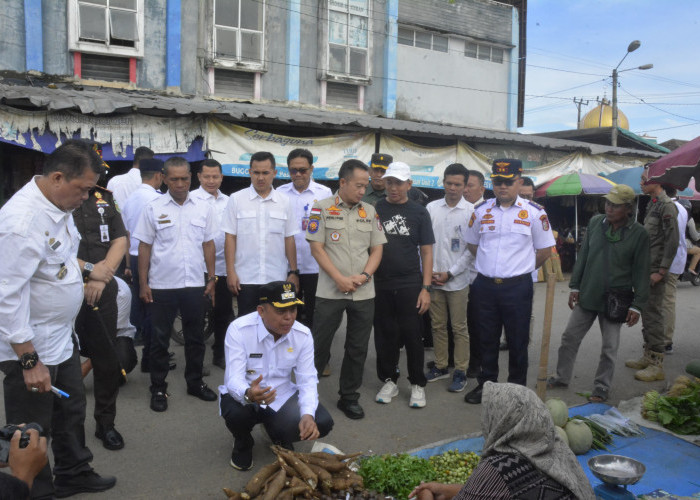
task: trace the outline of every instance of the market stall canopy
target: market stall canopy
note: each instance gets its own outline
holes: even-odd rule
[[[608,174],[600,174],[600,175],[617,184],[623,184],[632,188],[636,195],[642,195],[640,181],[644,167],[640,166],[638,167],[628,168]],[[684,190],[679,192],[677,196],[684,197],[692,197],[694,194],[694,190],[687,188]]]
[[[697,184],[700,179],[700,137],[697,137],[665,156],[651,163],[649,167],[649,178],[668,185],[681,189],[687,187],[691,178],[694,177]]]
[[[604,194],[608,193],[615,183],[605,178],[600,176],[575,172],[557,177],[539,187],[534,194],[536,198],[544,197],[565,196],[574,196],[582,194]]]

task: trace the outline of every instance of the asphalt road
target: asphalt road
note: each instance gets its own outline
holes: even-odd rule
[[[116,475],[118,479],[116,487],[106,493],[78,496],[74,498],[133,499],[174,498],[189,499],[225,498],[221,487],[240,490],[257,468],[272,461],[270,443],[262,428],[255,428],[254,470],[244,473],[236,471],[229,466],[232,438],[218,412],[217,403],[206,403],[186,394],[183,346],[172,345],[178,364],[177,369],[169,374],[169,410],[163,414],[149,410],[148,376],[135,369],[130,375],[128,384],[122,388],[118,402],[117,428],[125,438],[126,447],[119,451],[107,451],[94,436],[94,421],[92,417],[92,377],[85,380],[88,393],[87,442],[94,455],[93,465],[99,473]],[[399,382],[400,394],[389,406],[374,403],[374,396],[382,384],[376,377],[374,347],[371,339],[360,400],[367,417],[358,421],[349,420],[336,408],[339,364],[342,357],[343,329],[342,325],[334,343],[332,359],[333,374],[319,383],[320,402],[329,410],[335,421],[335,429],[323,440],[347,452],[359,451],[381,453],[406,451],[431,443],[480,431],[480,406],[467,405],[463,399],[465,393],[447,393],[448,378],[429,384],[427,388],[427,406],[421,410],[407,407],[411,388],[404,377]],[[697,323],[700,318],[700,288],[681,281],[678,288],[676,331],[674,341],[674,354],[666,357],[666,382],[645,383],[634,380],[633,371],[624,367],[624,361],[641,353],[642,339],[640,326],[623,329],[610,405],[637,396],[651,389],[663,390],[666,383],[682,373],[686,364],[692,359],[700,357],[700,340]],[[568,389],[549,391],[548,395],[562,397],[570,406],[586,402],[577,392],[590,391],[600,351],[600,331],[596,323],[582,343],[572,381]],[[538,282],[535,286],[534,333],[530,348],[529,387],[535,387],[540,355],[546,284]],[[560,338],[569,316],[567,282],[557,283],[549,358],[549,374],[555,365]],[[208,347],[205,363],[212,372],[206,381],[213,389],[223,381],[223,371],[211,365],[211,351]],[[501,381],[507,378],[507,353],[501,353]],[[296,450],[308,451],[312,443],[296,444]],[[467,391],[476,385],[475,379],[469,379]],[[432,351],[426,350],[426,361],[433,359]],[[403,358],[401,368],[405,372]]]

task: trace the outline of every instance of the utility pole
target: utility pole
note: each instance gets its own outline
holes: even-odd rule
[[[573,101],[576,106],[578,111],[577,120],[577,129],[581,129],[581,106],[584,105],[588,105],[590,101],[586,100],[584,102],[583,98],[582,98],[577,101],[577,99],[573,97]]]

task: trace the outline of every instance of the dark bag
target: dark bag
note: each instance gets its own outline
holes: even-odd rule
[[[626,321],[628,311],[634,299],[634,293],[632,290],[620,289],[608,289],[605,293],[605,318],[612,322],[623,323]]]

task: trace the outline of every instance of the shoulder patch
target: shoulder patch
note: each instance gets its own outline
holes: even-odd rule
[[[544,210],[544,206],[541,205],[533,201],[529,201],[529,204],[539,210]]]

